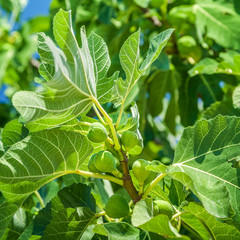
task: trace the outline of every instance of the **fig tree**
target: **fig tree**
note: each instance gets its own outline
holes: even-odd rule
[[[172,205],[168,202],[164,200],[155,200],[154,203],[154,215],[162,214],[167,215],[171,220],[173,213],[173,209]]]
[[[129,207],[127,200],[121,195],[119,194],[113,194],[109,199],[105,207],[105,211],[108,216],[112,218],[120,218],[124,217],[128,215],[130,210]]]
[[[92,123],[89,129],[87,136],[90,141],[97,143],[105,142],[107,140],[108,136],[107,130],[105,128],[102,124],[98,122],[93,122],[95,123]]]
[[[124,149],[129,150],[135,147],[138,143],[138,138],[137,134],[131,131],[127,131],[123,132],[121,139],[122,145],[126,148]]]
[[[146,180],[150,173],[150,171],[145,169],[149,164],[150,163],[146,160],[144,159],[139,159],[135,161],[132,166],[132,171],[137,180],[138,180],[139,184],[139,185],[143,185],[145,180]]]

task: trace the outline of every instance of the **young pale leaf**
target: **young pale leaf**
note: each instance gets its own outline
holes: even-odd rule
[[[139,118],[140,118],[137,105],[135,102],[134,104],[131,108],[131,112],[132,116],[131,117],[127,119],[127,121],[119,126],[118,133],[121,133],[128,130],[130,131],[134,131],[138,129],[139,125]]]
[[[125,42],[122,47],[120,51],[120,62],[124,71],[126,75],[126,80],[118,79],[116,83],[116,91],[117,97],[115,105],[118,106],[121,104],[125,104],[128,96],[131,96],[134,87],[141,76],[151,65],[157,58],[167,43],[174,29],[169,29],[159,34],[151,40],[148,52],[146,57],[139,68],[140,52],[139,48],[140,38],[140,30],[129,37]]]
[[[235,240],[240,239],[240,232],[234,227],[225,223],[223,223],[217,220],[206,211],[203,207],[196,203],[190,202],[188,205],[184,206],[184,210],[185,210],[196,216],[207,228],[211,234],[213,239],[222,240],[228,240],[230,239]],[[183,222],[184,220],[184,216],[186,215],[183,215]]]
[[[112,93],[114,86],[114,82],[118,77],[118,72],[115,72],[113,76],[109,78],[107,78],[107,73],[110,67],[111,63],[109,55],[107,46],[103,39],[99,36],[96,34],[92,32],[88,38],[89,49],[91,54],[94,66],[95,76],[97,80],[97,84],[96,88],[98,101],[101,103],[105,103],[111,101],[112,97]]]
[[[50,81],[45,84],[52,92],[40,94],[34,92],[22,91],[16,93],[13,98],[13,104],[27,122],[27,126],[30,131],[37,131],[46,128],[52,127],[69,121],[88,109],[91,105],[90,95],[82,90],[76,81],[73,70],[71,70],[70,63],[66,61],[64,54],[54,44],[51,39],[43,34],[39,34],[38,38],[39,44],[39,48],[44,49],[49,48],[54,59],[55,72]],[[78,77],[81,75],[76,73]]]
[[[234,91],[233,94],[232,99],[233,97],[233,106],[238,109],[240,109],[240,86],[237,86]]]
[[[3,155],[5,150],[4,149],[3,141],[2,140],[2,134],[3,130],[4,129],[0,128],[0,157]]]
[[[29,239],[29,238],[31,235],[31,231],[27,231],[27,229],[30,223],[30,219],[31,219],[29,211],[27,211],[23,208],[19,208],[17,212],[15,213],[13,218],[7,229],[6,233],[4,234],[3,239],[13,239],[20,240],[26,238],[24,239]],[[32,226],[31,227],[32,229]]]
[[[220,218],[226,218],[230,216],[232,206],[236,214],[235,218],[239,221],[240,197],[240,187],[239,183],[240,177],[237,169],[232,166],[231,160],[239,156],[240,152],[239,144],[240,140],[240,118],[232,117],[217,116],[217,117],[211,120],[204,120],[200,121],[193,127],[186,128],[177,146],[173,164],[168,170],[172,177],[178,180],[191,189],[199,198],[208,212]],[[192,179],[189,179],[185,176],[188,176]]]
[[[5,220],[5,218],[9,218],[9,213],[7,217],[4,213],[8,214],[8,205],[15,204],[14,207],[21,205],[23,201],[35,191],[48,182],[60,176],[77,171],[93,149],[86,137],[78,133],[62,131],[55,129],[53,130],[47,130],[35,133],[16,143],[1,157],[0,162],[1,173],[0,174],[0,190],[7,201],[7,206],[4,211],[4,206],[1,206],[1,215],[0,222]],[[0,224],[0,231],[4,229],[4,224]]]
[[[38,51],[43,61],[40,67],[40,73],[48,81],[44,84],[49,92],[41,93],[37,93],[25,91],[21,91],[15,94],[13,98],[13,104],[27,122],[27,127],[32,131],[37,131],[65,123],[88,111],[94,101],[98,98],[101,103],[105,103],[111,99],[114,80],[118,78],[118,72],[109,78],[105,77],[110,65],[107,47],[102,39],[97,35],[92,33],[88,40],[83,26],[81,29],[81,47],[79,47],[72,28],[71,13],[61,10],[54,16],[53,27],[54,35],[57,43],[61,49],[55,46],[52,40],[43,33],[38,35]]]

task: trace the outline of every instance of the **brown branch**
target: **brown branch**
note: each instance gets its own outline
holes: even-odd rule
[[[121,150],[121,152],[119,153],[121,160],[120,158],[120,162],[123,172],[123,186],[126,190],[130,196],[134,204],[141,200],[141,196],[138,195],[138,192],[133,184],[129,171],[128,166],[128,158],[125,153]]]

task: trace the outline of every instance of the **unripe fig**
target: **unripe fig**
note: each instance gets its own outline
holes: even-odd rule
[[[146,160],[143,159],[139,159],[135,161],[132,166],[132,170],[134,175],[139,182],[139,185],[143,185],[145,180],[146,180],[150,173],[150,171],[145,169],[149,164],[150,163]]]
[[[108,136],[107,130],[105,128],[101,123],[95,122],[93,123],[92,123],[89,129],[89,131],[87,135],[88,139],[93,142],[98,143],[103,142],[107,140]]]
[[[191,36],[184,36],[177,40],[177,47],[181,56],[182,57],[186,57],[186,58],[190,56],[191,57],[196,60],[198,60],[200,59],[202,54],[201,50],[197,45],[196,40]]]
[[[162,163],[166,165],[170,165],[171,163],[171,159],[166,157],[163,157],[161,160]]]
[[[138,143],[138,138],[137,134],[131,131],[127,131],[123,132],[121,139],[122,145],[126,148],[124,149],[129,150],[135,147]]]
[[[154,203],[154,215],[162,214],[167,215],[171,220],[173,213],[173,209],[172,205],[168,202],[164,200],[155,200]]]
[[[96,173],[100,173],[100,171],[96,168],[95,163],[95,159],[96,161],[97,154],[93,154],[90,158],[88,164],[88,168],[90,172]]]
[[[112,218],[120,218],[124,217],[128,215],[130,210],[129,207],[127,200],[121,195],[119,194],[113,194],[109,199],[105,207],[105,211],[108,216]]]
[[[116,176],[118,177],[122,177],[122,174],[118,171],[117,166],[117,162],[113,155],[108,151],[100,151],[97,155],[95,161],[95,166],[99,171],[103,172],[107,172],[111,173]]]

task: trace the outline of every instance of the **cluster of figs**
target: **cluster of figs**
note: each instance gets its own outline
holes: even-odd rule
[[[122,178],[123,174],[119,170],[120,163],[119,162],[118,155],[108,140],[108,133],[106,129],[102,124],[98,122],[93,122],[89,128],[87,136],[90,141],[96,143],[100,143],[105,142],[106,150],[99,151],[99,152],[92,155],[89,160],[88,167],[89,171],[96,173],[109,173],[113,175],[118,178]],[[112,218],[120,218],[128,216],[130,212],[130,210],[128,202],[124,196],[120,194],[113,194],[109,199],[105,207],[105,211],[108,216]],[[138,159],[133,163],[132,168],[132,172],[139,184],[139,189],[141,189],[148,184],[153,181],[156,177],[157,173],[150,171],[145,168],[150,164],[155,164],[155,162],[150,163],[144,159]],[[138,136],[135,132],[131,131],[124,131],[120,137],[119,135],[119,140],[125,152],[127,152],[132,149],[138,144],[139,140]],[[164,214],[171,218],[173,213],[173,209],[171,204],[166,201],[160,200],[155,200],[153,204],[153,215]]]

